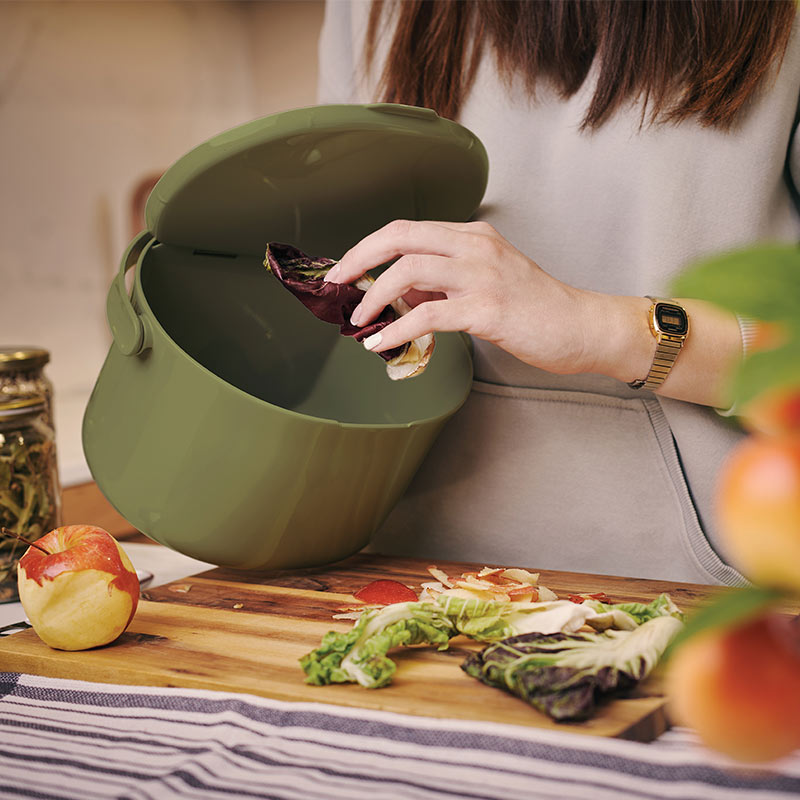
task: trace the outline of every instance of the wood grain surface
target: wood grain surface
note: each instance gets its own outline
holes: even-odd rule
[[[669,725],[658,676],[651,677],[628,696],[604,704],[590,721],[569,724],[555,723],[520,700],[468,677],[459,667],[468,653],[482,646],[461,636],[454,638],[449,649],[441,652],[429,647],[416,647],[392,653],[398,667],[391,686],[371,691],[355,685],[313,686],[306,684],[297,659],[316,646],[327,630],[347,631],[353,622],[332,620],[332,615],[341,607],[356,604],[351,594],[375,578],[394,578],[418,590],[421,582],[429,580],[425,561],[360,554],[338,564],[320,568],[258,573],[219,568],[144,592],[136,615],[129,629],[114,644],[89,651],[67,652],[48,649],[31,630],[0,639],[0,669],[57,677],[135,685],[173,686],[243,692],[284,700],[318,702],[420,715],[498,722],[649,741],[665,730]],[[715,587],[573,573],[541,571],[540,582],[564,598],[568,593],[605,591],[613,601],[648,601],[666,590],[683,610],[695,608],[718,592]],[[441,561],[438,566],[453,574],[483,566]]]

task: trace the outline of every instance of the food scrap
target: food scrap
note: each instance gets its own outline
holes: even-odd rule
[[[354,598],[359,601],[359,605],[346,606],[337,608],[333,618],[339,620],[357,620],[366,612],[380,609],[388,605],[406,602],[413,602],[418,600],[417,593],[411,588],[397,581],[390,579],[378,579],[367,584],[353,594]]]
[[[267,246],[264,265],[295,297],[319,319],[339,326],[340,333],[362,342],[412,309],[401,297],[386,306],[375,320],[363,327],[354,326],[350,321],[353,312],[374,280],[367,273],[353,284],[341,284],[324,280],[327,273],[337,262],[330,258],[311,256],[290,245],[271,241]],[[377,354],[385,361],[387,376],[393,380],[401,380],[421,374],[425,370],[435,345],[435,335],[431,333]]]
[[[467,571],[458,576],[452,576],[435,566],[429,566],[428,571],[437,581],[422,584],[423,591],[420,599],[436,599],[439,595],[469,597],[506,602],[546,602],[558,600],[557,595],[546,587],[538,584],[539,575],[520,568],[484,567],[479,571]]]
[[[354,593],[354,597],[368,604],[383,605],[388,605],[400,602],[416,601],[419,597],[411,588],[397,581],[389,579],[382,579],[373,581]]]
[[[469,656],[461,666],[465,672],[483,682],[516,695],[555,721],[578,721],[590,718],[600,699],[633,687],[650,673],[668,646],[683,626],[682,620],[670,615],[653,617],[632,630],[610,630],[604,633],[584,633],[526,634],[505,639]]]
[[[607,594],[601,591],[602,592],[589,593],[571,594],[567,595],[569,600],[575,603],[582,603],[588,600],[595,600],[604,603],[610,603],[611,600]]]
[[[343,609],[334,618],[356,620],[354,627],[345,632],[331,631],[324,636],[320,646],[300,659],[308,684],[357,683],[367,688],[380,688],[390,683],[396,666],[387,653],[400,646],[435,644],[441,651],[459,634],[488,645],[482,652],[472,654],[461,667],[466,673],[488,684],[512,692],[556,721],[584,719],[591,715],[599,698],[632,687],[652,670],[667,646],[683,625],[681,612],[666,593],[649,602],[612,603],[605,592],[571,594],[564,600],[539,582],[539,575],[520,568],[487,567],[453,576],[434,565],[427,569],[434,581],[422,582],[419,599],[412,588],[390,579],[375,580],[353,594],[363,605]]]
[[[546,587],[538,584],[539,575],[520,568],[484,567],[478,571],[468,571],[456,576],[451,576],[433,564],[427,570],[436,581],[422,582],[419,596],[411,587],[391,579],[381,579],[373,581],[355,592],[353,596],[366,605],[340,607],[332,618],[340,620],[357,620],[362,613],[396,603],[418,601],[435,601],[437,597],[456,597],[504,602],[550,602],[558,600],[557,595]]]

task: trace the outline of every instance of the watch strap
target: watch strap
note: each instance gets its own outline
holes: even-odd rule
[[[657,388],[665,381],[683,345],[683,337],[675,337],[662,333],[657,345],[653,361],[648,375],[643,379],[633,381],[628,384],[631,388],[638,389],[642,388],[650,390]]]

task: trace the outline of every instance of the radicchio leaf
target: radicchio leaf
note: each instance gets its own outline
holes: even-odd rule
[[[320,320],[338,325],[342,335],[350,336],[360,342],[381,330],[410,309],[400,298],[395,304],[386,307],[374,321],[363,327],[353,326],[350,322],[351,315],[362,299],[372,279],[365,276],[354,285],[325,282],[324,277],[337,262],[331,258],[310,256],[291,245],[273,242],[267,246],[264,264],[288,290]],[[433,334],[377,354],[387,362],[387,372],[392,379],[410,377],[423,371],[433,349]]]
[[[511,692],[557,721],[581,720],[590,717],[599,698],[629,689],[649,674],[671,641],[683,627],[683,623],[671,614],[650,619],[632,631],[609,630],[603,633],[558,633],[550,634],[530,633],[508,638],[490,645],[481,652],[470,655],[462,665],[463,671],[487,684]]]
[[[580,670],[570,666],[536,663],[535,657],[527,661],[525,656],[535,656],[540,645],[564,642],[565,646],[581,636],[561,633],[549,634],[532,633],[509,638],[491,645],[479,653],[471,654],[462,665],[462,670],[486,684],[512,692],[555,721],[576,721],[588,719],[594,711],[598,697],[605,694],[630,688],[637,682],[633,677],[615,668],[605,666],[595,671]]]

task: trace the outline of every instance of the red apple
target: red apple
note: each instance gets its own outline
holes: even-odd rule
[[[114,538],[103,529],[89,525],[70,525],[56,528],[36,541],[38,547],[29,547],[18,563],[18,582],[20,601],[36,633],[50,647],[63,650],[83,650],[112,642],[127,628],[137,608],[139,593],[139,583],[135,570],[126,554]]]

